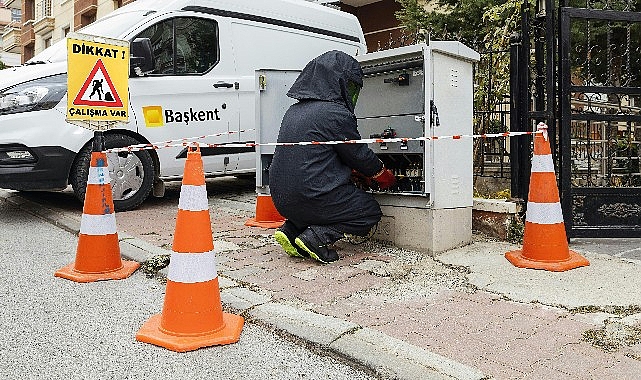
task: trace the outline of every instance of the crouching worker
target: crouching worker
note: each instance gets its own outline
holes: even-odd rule
[[[353,170],[377,182],[380,189],[385,189],[395,184],[395,177],[365,144],[314,145],[277,146],[269,172],[269,182],[271,195],[276,208],[287,220],[275,233],[275,238],[289,256],[310,257],[323,263],[335,262],[340,257],[330,246],[347,234],[365,236],[380,220],[382,215],[380,207],[372,195],[356,187],[350,180]],[[340,51],[330,51],[310,61],[303,70],[286,95],[299,101],[288,109],[283,118],[277,142],[289,142],[351,140],[360,140],[354,109],[363,82],[361,66],[354,58]]]

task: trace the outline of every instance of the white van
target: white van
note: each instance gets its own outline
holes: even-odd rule
[[[255,69],[302,69],[308,61],[326,51],[336,49],[355,56],[366,52],[362,30],[355,16],[327,7],[302,0],[138,0],[119,9],[79,31],[84,34],[130,40],[132,76],[129,81],[130,103],[129,124],[105,133],[106,148],[217,134],[223,134],[204,141],[210,143],[255,142]],[[77,197],[83,200],[93,132],[65,122],[66,111],[67,57],[66,40],[61,40],[20,67],[0,71],[0,188],[23,190],[61,190],[71,184]],[[181,178],[187,148],[175,147],[108,155],[116,211],[122,211],[138,207],[153,190],[154,195],[161,196],[164,188],[162,181]],[[201,148],[206,176],[254,174],[256,163],[254,148]]]

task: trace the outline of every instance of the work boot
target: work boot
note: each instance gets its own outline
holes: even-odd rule
[[[335,250],[329,249],[326,244],[322,242],[310,227],[309,227],[299,235],[295,240],[296,245],[308,253],[311,257],[320,262],[325,264],[337,261],[339,257]]]
[[[290,222],[286,221],[284,224],[275,231],[274,236],[275,239],[281,246],[288,255],[294,257],[298,257],[305,258],[310,256],[306,251],[294,244],[294,240],[298,234],[296,229]]]

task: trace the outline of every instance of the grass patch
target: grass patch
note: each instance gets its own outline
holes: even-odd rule
[[[168,266],[170,261],[170,254],[165,254],[161,255],[157,255],[141,263],[141,270],[145,273],[147,277],[152,277],[160,270]]]
[[[599,329],[594,329],[588,330],[583,333],[582,340],[587,342],[607,352],[613,352],[625,346],[631,346],[638,343],[641,343],[641,328],[637,327],[629,326],[617,321],[606,321],[604,327]]]

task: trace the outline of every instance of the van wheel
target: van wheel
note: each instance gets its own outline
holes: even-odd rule
[[[107,153],[108,168],[111,181],[115,212],[127,211],[137,208],[149,195],[153,187],[154,171],[153,159],[147,150],[133,152]],[[89,166],[92,150],[90,142],[77,155],[70,174],[70,181],[77,199],[84,203]],[[105,134],[105,148],[108,149],[128,146],[141,143],[135,139],[129,136],[118,134]]]

